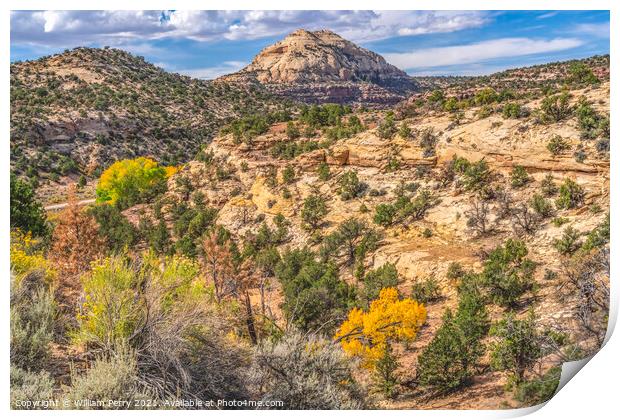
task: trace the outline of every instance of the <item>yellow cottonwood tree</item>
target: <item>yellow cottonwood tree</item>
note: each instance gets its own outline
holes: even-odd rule
[[[349,313],[348,318],[340,327],[335,336],[336,341],[340,343],[344,351],[350,355],[361,357],[364,366],[371,369],[384,353],[389,340],[405,342],[410,342],[414,340],[420,328],[424,324],[427,315],[426,308],[421,304],[409,298],[399,300],[398,291],[394,288],[383,288],[380,293],[379,298],[371,302],[369,310],[365,312],[359,308],[355,308]]]

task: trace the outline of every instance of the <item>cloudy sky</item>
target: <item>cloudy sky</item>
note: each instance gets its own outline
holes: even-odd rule
[[[609,53],[609,12],[605,11],[283,11],[12,11],[11,16],[11,60],[29,60],[79,46],[113,46],[143,56],[149,61],[167,70],[202,78],[212,78],[235,71],[248,64],[257,52],[298,28],[313,30],[327,28],[358,44],[381,54],[391,63],[413,75],[473,75],[486,74],[509,68]]]

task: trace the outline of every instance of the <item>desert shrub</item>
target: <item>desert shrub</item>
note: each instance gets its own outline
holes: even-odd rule
[[[93,362],[91,367],[82,375],[72,370],[72,378],[71,385],[65,392],[63,397],[69,404],[69,409],[88,409],[93,407],[83,404],[83,400],[106,402],[112,400],[123,401],[132,409],[144,409],[150,407],[135,405],[136,399],[145,401],[154,399],[139,379],[137,359],[131,350],[124,349],[107,358],[100,357]],[[119,409],[124,407],[105,404],[104,409]]]
[[[595,145],[596,151],[601,154],[608,153],[610,150],[610,142],[609,138],[600,138],[602,139],[598,139]]]
[[[487,185],[491,177],[491,171],[488,166],[487,162],[482,159],[476,162],[471,163],[463,159],[463,161],[454,161],[456,170],[462,174],[463,184],[466,190],[478,190]]]
[[[373,219],[375,223],[386,227],[396,223],[407,223],[411,220],[418,220],[423,219],[429,209],[438,204],[439,200],[430,190],[420,190],[414,198],[409,197],[405,195],[401,195],[392,203],[384,203],[380,204],[376,207]]]
[[[385,396],[385,398],[392,399],[396,395],[396,391],[399,381],[399,376],[396,372],[401,366],[394,354],[391,344],[387,341],[383,354],[377,361],[374,368],[373,375],[376,384],[375,388]]]
[[[583,251],[589,252],[595,249],[600,248],[609,243],[610,237],[610,217],[608,212],[605,220],[599,225],[587,234],[586,239],[582,247]]]
[[[562,184],[559,189],[559,196],[556,200],[556,206],[561,209],[571,209],[580,206],[583,202],[585,197],[585,193],[582,187],[573,180],[567,177]]]
[[[94,344],[107,350],[113,348],[116,343],[129,338],[139,326],[141,321],[147,314],[144,301],[136,300],[135,290],[142,286],[143,279],[136,275],[136,268],[132,267],[131,263],[119,257],[110,257],[94,265],[91,273],[86,274],[82,280],[86,300],[83,304],[78,319],[79,328],[74,335],[74,339],[79,342]]]
[[[541,182],[541,190],[544,195],[548,197],[555,195],[558,191],[558,188],[551,173],[548,173],[545,177]]]
[[[541,343],[542,337],[537,327],[536,318],[531,310],[527,317],[523,319],[517,319],[513,313],[508,313],[504,318],[493,325],[490,331],[491,335],[496,337],[496,341],[491,344],[491,364],[494,369],[508,371],[513,375],[515,383],[520,383],[524,378],[526,371],[534,366],[537,361],[544,355]]]
[[[128,220],[116,207],[105,203],[95,206],[90,209],[90,214],[93,215],[99,228],[99,235],[106,240],[108,249],[114,252],[120,252],[126,247],[130,247],[135,244],[138,238],[136,230]]]
[[[512,169],[510,176],[511,180],[511,184],[513,188],[517,188],[525,186],[530,180],[529,174],[525,168],[521,165],[517,165]]]
[[[433,156],[435,153],[435,148],[438,141],[437,135],[434,132],[432,128],[426,128],[419,134],[419,141],[420,147],[424,149],[423,155],[426,157]]]
[[[318,195],[309,195],[304,201],[301,213],[301,217],[306,226],[309,230],[313,231],[320,227],[322,222],[328,211],[324,198]]]
[[[12,173],[10,175],[10,225],[11,229],[19,229],[25,232],[30,232],[36,236],[45,236],[49,231],[49,227],[46,220],[45,212],[40,202],[36,199],[34,190],[30,184],[19,179]]]
[[[569,79],[572,83],[581,84],[596,84],[600,83],[599,79],[595,76],[592,70],[589,66],[582,62],[578,61],[570,65],[569,70],[568,68]]]
[[[400,126],[398,132],[400,137],[405,140],[409,140],[412,136],[412,131],[408,124],[404,121],[403,121]]]
[[[514,392],[515,398],[527,406],[532,406],[540,404],[549,400],[554,394],[559,384],[561,373],[561,367],[553,367],[548,370],[541,376],[536,376],[531,379],[523,381],[516,385]]]
[[[10,372],[10,405],[11,409],[47,409],[46,402],[52,400],[54,396],[54,380],[47,371],[35,372],[11,365]],[[33,407],[24,406],[24,403],[32,403]]]
[[[490,216],[490,207],[487,201],[478,199],[476,199],[465,213],[467,219],[466,223],[467,227],[479,235],[483,235],[487,233],[491,227]]]
[[[275,273],[282,286],[284,297],[282,308],[289,321],[305,331],[320,328],[333,329],[334,325],[329,323],[344,315],[349,306],[354,300],[355,290],[339,278],[338,271],[334,264],[317,261],[314,254],[306,249],[294,249],[283,252],[281,260],[275,267]]]
[[[127,208],[137,203],[146,201],[154,197],[166,189],[166,179],[168,175],[165,167],[159,166],[158,163],[148,158],[141,157],[134,159],[127,159],[116,162],[103,172],[98,182],[96,191],[98,203],[107,202],[111,204],[115,204],[121,208]]]
[[[538,213],[531,211],[529,207],[524,203],[522,203],[514,208],[511,213],[514,232],[519,236],[530,235],[534,233],[540,226],[542,218]]]
[[[295,178],[295,171],[292,165],[288,164],[284,169],[282,172],[282,179],[285,184],[289,184],[293,182]]]
[[[586,152],[582,145],[578,146],[573,155],[575,159],[575,161],[579,163],[583,163],[587,158],[588,157]]]
[[[499,98],[497,93],[492,87],[486,87],[476,92],[474,96],[474,103],[477,105],[488,105],[498,101]]]
[[[567,226],[563,232],[562,237],[554,240],[553,244],[556,249],[560,254],[565,255],[571,255],[579,249],[582,243],[578,240],[582,234],[571,226]]]
[[[376,249],[380,238],[380,234],[360,220],[355,218],[349,218],[340,224],[338,228],[324,238],[320,251],[320,255],[324,261],[333,260],[344,260],[344,265],[362,264],[367,253]]]
[[[56,272],[51,263],[45,258],[41,241],[37,239],[33,239],[30,233],[25,234],[18,230],[10,232],[10,268],[12,280],[16,286],[20,285],[23,278],[33,273],[37,273],[42,276],[47,284],[52,284],[56,276]]]
[[[463,277],[466,273],[462,266],[459,262],[451,262],[448,267],[446,274],[446,278],[450,280],[455,280]]]
[[[553,204],[549,200],[545,199],[542,195],[538,194],[534,194],[534,195],[530,201],[530,205],[535,212],[540,216],[544,218],[547,218],[552,216],[554,212]]]
[[[299,138],[301,134],[300,133],[299,129],[296,124],[295,124],[291,121],[290,120],[287,124],[286,129],[286,134],[289,141],[293,141]]]
[[[383,357],[388,342],[393,341],[409,343],[414,340],[419,330],[426,320],[426,311],[425,306],[409,298],[401,299],[396,288],[385,288],[380,293],[378,299],[372,301],[367,312],[357,307],[351,310],[346,320],[341,324],[336,333],[335,337],[347,354],[361,358],[364,367],[371,369],[375,368],[377,361]]]
[[[488,329],[488,315],[483,301],[479,295],[475,293],[470,292],[460,294],[458,308],[454,314],[448,309],[444,314],[442,324],[429,344],[418,357],[418,363],[416,375],[420,384],[430,388],[439,393],[447,393],[467,384],[468,380],[474,375],[477,363],[484,353],[484,346],[481,341]]]
[[[564,139],[558,135],[554,135],[548,142],[546,147],[553,156],[557,156],[570,149],[570,144]]]
[[[438,283],[434,275],[431,275],[423,280],[416,280],[411,287],[411,298],[421,303],[425,304],[436,300],[441,298],[441,291]]]
[[[325,182],[329,180],[331,176],[330,169],[328,164],[324,162],[321,162],[318,166],[317,168],[317,172],[318,176],[321,181]]]
[[[596,344],[592,350],[596,351],[603,343],[607,330],[609,319],[610,291],[610,254],[608,245],[602,245],[601,247],[590,250],[584,249],[565,261],[562,267],[563,271],[560,286],[564,297],[576,300],[576,304],[573,308],[573,314],[580,324],[584,332],[589,336],[595,338]]]
[[[481,276],[481,282],[488,292],[490,297],[494,303],[508,307],[512,307],[516,305],[523,294],[535,288],[535,282],[533,278],[533,274],[535,269],[535,263],[526,257],[528,252],[524,242],[512,239],[508,239],[505,244],[499,246],[489,254],[488,258],[484,263],[484,267]]]
[[[379,125],[377,129],[377,133],[380,138],[387,139],[391,139],[398,130],[394,121],[394,116],[393,112],[388,112],[385,117],[383,121]]]
[[[242,360],[246,360],[246,353],[234,340],[226,339],[225,335],[235,331],[236,320],[231,319],[224,304],[215,305],[211,290],[199,275],[200,267],[194,262],[182,257],[159,258],[147,253],[137,262],[118,257],[111,257],[98,263],[83,279],[86,298],[78,315],[78,328],[73,334],[74,340],[84,343],[104,360],[127,349],[136,355],[139,381],[152,396],[160,400],[183,398],[222,399],[242,399],[248,396],[241,372]]]
[[[365,186],[359,179],[356,171],[352,170],[350,171],[346,171],[340,176],[339,181],[339,193],[342,200],[346,201],[357,197],[361,195],[365,188]]]
[[[357,383],[353,376],[353,364],[338,346],[318,336],[289,332],[279,340],[263,342],[256,350],[250,376],[253,387],[262,401],[282,401],[285,409],[360,409],[368,406],[364,390]]]
[[[56,313],[56,304],[53,297],[53,292],[42,271],[32,270],[25,274],[19,282],[11,275],[10,310],[10,355],[11,365],[28,371],[41,369],[45,367],[49,354],[49,344],[52,340]]]
[[[392,204],[386,203],[380,203],[375,209],[375,214],[373,217],[373,221],[378,225],[386,227],[392,225],[397,211],[396,207]]]
[[[515,102],[510,102],[505,104],[502,110],[502,114],[504,118],[508,119],[510,118],[514,119],[528,117],[529,113],[528,109]]]
[[[363,287],[358,290],[359,300],[363,308],[368,308],[370,302],[378,298],[381,290],[387,287],[396,287],[400,281],[397,270],[394,264],[390,263],[385,263],[385,264],[377,268],[367,272],[363,279]]]
[[[541,109],[543,120],[547,122],[559,122],[571,116],[573,112],[573,108],[570,104],[570,95],[567,91],[557,95],[545,97],[542,101],[540,110]]]
[[[600,136],[602,136],[608,139],[609,137],[609,119],[597,113],[588,102],[585,97],[581,97],[576,109],[577,120],[581,134],[581,139],[594,139]]]

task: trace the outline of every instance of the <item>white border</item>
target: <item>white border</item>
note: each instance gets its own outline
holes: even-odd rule
[[[2,113],[3,153],[0,153],[0,167],[4,168],[0,185],[2,196],[6,197],[0,211],[4,228],[0,250],[4,262],[2,266],[7,274],[9,265],[9,173],[9,33],[10,21],[9,10],[14,9],[184,9],[262,9],[269,10],[313,9],[336,10],[340,9],[433,10],[611,10],[611,124],[612,130],[611,191],[615,192],[618,169],[615,156],[618,151],[615,145],[618,120],[616,109],[618,102],[615,71],[618,67],[617,53],[614,49],[620,28],[620,20],[617,15],[620,2],[597,0],[581,1],[535,0],[472,0],[465,2],[453,0],[411,1],[384,0],[380,1],[356,0],[339,1],[329,0],[299,1],[265,0],[261,2],[242,0],[228,0],[224,3],[186,0],[169,1],[151,0],[135,0],[130,3],[119,0],[109,0],[104,3],[90,3],[74,0],[36,1],[9,1],[3,2],[0,26],[2,30],[3,52],[0,56],[2,73],[0,88],[2,92]],[[403,411],[321,412],[321,416],[345,418],[368,419],[380,415],[396,418],[437,419],[479,419],[513,417],[530,413],[530,418],[537,419],[565,418],[570,419],[605,419],[618,416],[619,398],[617,389],[619,369],[620,341],[615,333],[603,349],[541,410],[534,409],[498,411]],[[130,418],[139,413],[126,411],[116,412],[21,412],[8,410],[9,380],[9,280],[5,275],[2,297],[4,314],[1,329],[4,343],[1,347],[2,360],[0,364],[2,379],[2,395],[7,397],[2,408],[12,417],[23,418],[59,416],[80,417]],[[177,411],[174,416],[201,418],[214,415],[223,419],[244,416],[268,418],[284,418],[290,416],[290,412],[195,412]],[[618,206],[616,194],[611,194],[611,208],[612,244],[617,243],[618,235],[616,210]],[[612,281],[612,311],[609,318],[614,325],[617,317],[618,299],[618,287]],[[148,412],[148,416],[154,419],[168,417],[170,413],[166,411]],[[294,413],[295,417],[310,418],[317,414],[308,411]],[[611,246],[611,258],[614,263],[618,260],[616,246]],[[612,263],[612,278],[615,278],[616,268]]]

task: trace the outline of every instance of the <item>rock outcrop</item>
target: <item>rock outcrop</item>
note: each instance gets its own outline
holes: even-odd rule
[[[369,105],[389,105],[403,100],[406,94],[415,90],[417,85],[405,72],[386,62],[384,58],[374,52],[364,49],[328,30],[321,30],[312,32],[301,29],[292,33],[282,40],[266,48],[255,57],[251,64],[235,74],[224,76],[221,80],[243,82],[258,82],[278,96],[291,98],[310,103],[359,103]]]

